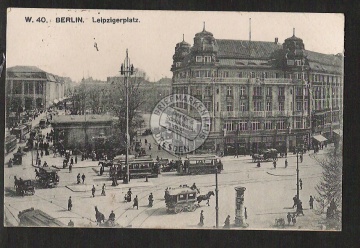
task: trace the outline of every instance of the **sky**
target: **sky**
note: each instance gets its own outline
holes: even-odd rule
[[[61,76],[66,76],[76,81],[88,76],[105,81],[107,77],[119,75],[120,67],[124,60],[128,48],[130,60],[134,67],[145,71],[151,81],[156,81],[164,77],[172,77],[171,66],[176,43],[181,42],[184,34],[185,41],[192,45],[195,34],[202,31],[204,21],[206,30],[213,33],[214,37],[218,39],[226,39],[249,40],[249,18],[251,18],[251,40],[266,41],[274,41],[276,36],[282,44],[286,38],[291,37],[295,27],[295,35],[303,39],[305,45],[305,49],[327,54],[344,53],[344,15],[340,14],[314,13],[277,13],[255,12],[206,12],[184,11],[149,11],[127,10],[92,10],[58,9],[22,9],[10,8],[7,14],[7,67],[19,65],[36,66],[45,71]],[[99,18],[139,19],[137,23],[93,23],[93,17],[95,21]],[[83,17],[83,23],[56,23],[56,17]],[[32,17],[32,22],[26,22],[24,17]],[[94,46],[96,42],[98,50]]]

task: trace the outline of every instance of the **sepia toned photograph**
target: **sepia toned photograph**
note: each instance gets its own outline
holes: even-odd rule
[[[249,12],[46,9],[7,8],[6,44],[5,91],[4,190],[4,226],[9,227],[122,228],[179,229],[317,231],[342,231],[342,221],[344,43],[344,15],[332,13],[283,13]]]

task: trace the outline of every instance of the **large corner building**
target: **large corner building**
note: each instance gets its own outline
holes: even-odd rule
[[[203,31],[195,34],[193,47],[184,40],[176,45],[171,69],[173,73],[172,86],[172,94],[189,94],[202,101],[210,112],[211,120],[211,134],[202,148],[214,150],[222,150],[229,154],[233,153],[246,154],[266,148],[276,148],[281,151],[291,151],[299,145],[309,148],[326,139],[331,140],[339,131],[342,119],[343,85],[343,56],[323,54],[305,49],[305,45],[302,39],[295,36],[295,29],[293,36],[285,40],[283,44],[279,43],[277,37],[273,42],[261,41],[216,39],[211,32],[206,31],[204,26]],[[177,107],[191,115],[190,106],[178,103]]]

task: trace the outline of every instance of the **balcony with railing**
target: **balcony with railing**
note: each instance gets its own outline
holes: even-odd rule
[[[263,99],[263,95],[253,95],[253,99],[255,100],[259,100]]]
[[[249,111],[221,111],[220,113],[220,117],[223,118],[238,118],[249,117]]]

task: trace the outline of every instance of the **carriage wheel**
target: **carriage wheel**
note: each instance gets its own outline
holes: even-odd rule
[[[190,206],[190,211],[193,212],[197,209],[195,208],[197,208],[195,204],[194,204]]]
[[[182,211],[184,209],[180,206],[175,206],[175,212],[176,214]]]

